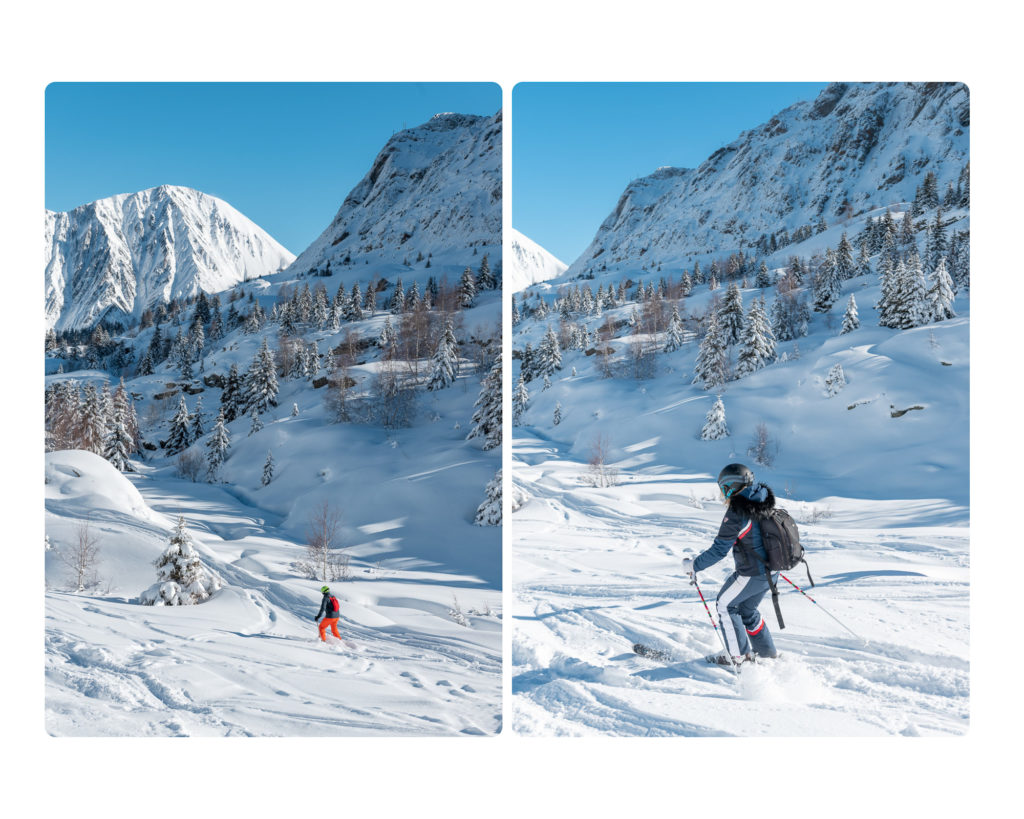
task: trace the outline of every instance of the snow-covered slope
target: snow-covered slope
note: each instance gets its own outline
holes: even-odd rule
[[[387,142],[360,183],[348,194],[329,227],[296,259],[289,273],[342,269],[345,264],[400,264],[431,259],[433,264],[466,265],[479,263],[473,256],[488,251],[497,256],[501,245],[501,147],[502,117],[500,112],[490,117],[449,113],[438,114],[422,125],[399,132]]]
[[[518,292],[533,284],[554,278],[564,273],[568,266],[538,244],[513,228],[505,239],[505,256],[510,262],[503,279],[504,287],[512,292]]]
[[[494,732],[500,725],[500,600],[493,588],[482,589],[474,577],[449,574],[434,561],[400,557],[402,540],[422,538],[413,513],[394,516],[396,506],[415,498],[434,509],[451,494],[452,482],[401,473],[404,461],[393,459],[395,490],[375,503],[364,495],[357,509],[346,508],[345,530],[355,537],[353,580],[330,584],[343,605],[338,625],[344,639],[320,643],[312,618],[320,601],[319,584],[296,576],[291,564],[303,551],[281,516],[239,499],[245,485],[193,484],[138,464],[141,472],[123,476],[99,456],[80,451],[60,451],[46,455],[47,602],[46,607],[46,729],[57,736],[160,736],[475,735]],[[184,516],[199,558],[225,585],[206,604],[182,607],[142,607],[136,594],[155,580],[154,560],[162,553],[178,515]],[[73,550],[85,525],[98,544],[100,587],[81,595],[65,590],[66,567],[59,556]],[[277,493],[282,502],[299,494],[283,475]],[[359,474],[382,488],[387,480],[372,466]],[[448,615],[458,601],[465,623]],[[410,551],[428,554],[422,541]],[[309,428],[309,443],[323,435]],[[302,435],[294,423],[287,435]]]
[[[912,201],[916,188],[930,170],[937,175],[939,195],[958,177],[969,156],[969,90],[961,83],[833,83],[813,101],[798,102],[714,153],[696,169],[665,167],[630,183],[584,253],[569,268],[570,277],[602,269],[665,265],[682,266],[701,254],[736,250],[757,241],[760,236],[824,221],[831,224],[892,203]]]
[[[174,299],[226,290],[240,282],[272,273],[288,265],[295,257],[249,219],[222,200],[189,188],[166,185],[131,194],[124,194],[98,200],[67,212],[45,212],[45,273],[47,326],[62,330],[90,327],[106,317],[122,321],[127,315],[137,318],[145,310]]]

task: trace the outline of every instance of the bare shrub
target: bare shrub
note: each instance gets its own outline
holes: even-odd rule
[[[583,482],[589,485],[600,488],[609,487],[617,485],[619,477],[618,468],[609,465],[607,461],[610,451],[610,441],[606,435],[599,434],[592,440],[587,472],[583,475]]]
[[[769,467],[774,463],[779,451],[779,445],[764,422],[759,422],[755,429],[755,434],[747,453],[757,465]]]
[[[307,531],[306,559],[293,564],[294,568],[309,579],[325,581],[346,580],[350,578],[348,555],[340,553],[337,549],[341,522],[341,512],[325,500],[316,506],[310,516]]]
[[[70,547],[56,550],[58,558],[70,573],[66,587],[77,592],[81,592],[98,587],[102,582],[98,573],[100,551],[97,539],[91,534],[89,521],[85,520],[77,526],[75,540]]]
[[[389,429],[411,426],[417,406],[417,395],[413,379],[402,374],[392,362],[383,362],[377,374],[372,381],[367,401],[368,420]]]
[[[192,447],[181,452],[175,462],[175,471],[178,476],[192,481],[197,482],[204,471],[206,464],[203,454]]]

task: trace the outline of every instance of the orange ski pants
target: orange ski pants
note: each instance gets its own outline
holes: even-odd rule
[[[326,642],[326,637],[325,633],[329,625],[334,638],[342,639],[337,626],[338,618],[325,618],[319,622],[319,629],[320,639]]]

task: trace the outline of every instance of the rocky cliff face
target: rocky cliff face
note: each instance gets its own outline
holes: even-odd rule
[[[361,182],[349,193],[328,228],[295,260],[290,272],[305,272],[361,263],[413,263],[421,255],[449,265],[479,264],[479,254],[485,249],[500,252],[502,215],[501,112],[489,117],[448,113],[436,115],[423,125],[399,132],[388,141]]]
[[[47,326],[62,330],[91,327],[105,318],[117,320],[138,316],[146,309],[171,300],[230,288],[239,282],[276,272],[294,260],[294,256],[245,216],[221,200],[190,188],[162,186],[131,194],[125,194],[99,200],[67,212],[45,212],[45,274]]]
[[[824,221],[830,224],[876,208],[911,200],[927,172],[935,172],[941,194],[950,180],[955,184],[969,156],[969,91],[960,83],[833,83],[814,100],[794,104],[757,128],[745,132],[694,169],[664,167],[630,184],[584,253],[570,266],[569,275],[655,263],[684,265],[694,255],[733,250],[752,244],[762,235]]]

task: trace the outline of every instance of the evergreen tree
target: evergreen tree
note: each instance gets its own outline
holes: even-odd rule
[[[774,360],[776,345],[775,337],[765,313],[763,301],[755,300],[751,306],[743,332],[737,366],[737,376],[742,377],[759,369]]]
[[[835,258],[836,274],[841,282],[852,278],[856,275],[856,268],[853,255],[853,248],[844,231],[837,249]]]
[[[184,394],[180,394],[178,410],[171,422],[169,434],[164,448],[168,454],[172,455],[182,451],[190,445],[190,416]]]
[[[266,487],[273,480],[274,462],[272,457],[272,453],[268,449],[267,457],[263,469],[261,484]]]
[[[560,424],[562,419],[562,408],[560,402],[556,402],[553,414],[553,425],[556,426]]]
[[[955,313],[951,307],[955,297],[952,280],[947,271],[945,258],[941,256],[935,270],[931,277],[931,286],[927,294],[928,312],[931,321],[940,321],[955,317]]]
[[[263,424],[259,412],[254,406],[250,413],[250,428],[248,434],[249,437],[258,432],[263,428]]]
[[[184,518],[180,516],[175,530],[170,539],[170,544],[156,562],[158,581],[139,596],[143,605],[189,605],[201,603],[209,598],[212,593],[222,587],[220,580],[206,569],[193,547],[191,538],[186,530]]]
[[[549,376],[562,367],[561,351],[558,340],[553,328],[549,325],[543,339],[538,347],[535,365],[535,375]]]
[[[773,279],[771,273],[765,260],[762,260],[758,270],[755,282],[755,286],[760,289],[764,289],[770,287],[773,283]]]
[[[488,526],[502,525],[502,471],[500,468],[486,487],[486,499],[478,508],[474,521],[475,525]]]
[[[484,444],[482,448],[486,451],[500,446],[502,441],[502,366],[500,356],[482,382],[479,395],[474,405],[474,413],[472,417],[473,428],[467,436],[467,440],[477,437],[484,438]]]
[[[859,328],[860,324],[858,314],[857,307],[854,295],[851,293],[843,319],[842,326],[840,334],[845,334],[853,331]]]
[[[718,320],[726,345],[731,345],[739,342],[742,335],[745,318],[741,292],[738,285],[734,282],[729,285],[722,305],[718,312]]]
[[[724,404],[720,395],[706,415],[706,420],[701,432],[700,436],[702,440],[717,440],[729,436],[729,431],[727,425]]]
[[[242,411],[243,391],[243,383],[236,364],[232,363],[224,387],[221,394],[220,407],[227,423],[236,419]]]
[[[824,261],[820,267],[814,281],[813,291],[814,295],[814,311],[825,313],[831,309],[841,292],[841,286],[837,268],[836,253],[831,249],[827,249]]]
[[[693,383],[701,383],[704,389],[713,389],[724,384],[727,378],[728,362],[728,343],[719,323],[716,313],[712,311],[708,315],[706,333],[701,343],[696,361]]]
[[[521,424],[523,415],[529,407],[529,394],[526,387],[526,383],[523,375],[521,372],[513,398],[513,424],[517,426]]]
[[[488,260],[488,254],[484,254],[478,271],[477,282],[479,290],[493,290],[498,286],[494,275],[491,270]]]
[[[427,389],[431,391],[447,388],[454,382],[458,372],[458,348],[453,329],[451,318],[447,317],[445,323],[445,327],[432,359],[432,367]]]
[[[925,255],[925,266],[928,271],[934,272],[938,266],[940,260],[948,255],[948,243],[945,228],[942,222],[942,211],[938,208],[933,222],[929,229]]]
[[[128,419],[126,410],[115,405],[110,425],[104,444],[103,457],[121,472],[133,471],[129,460],[131,453],[135,450],[134,441],[128,430]]]
[[[400,315],[405,312],[405,294],[401,277],[397,277],[394,292],[391,302],[390,309],[393,314]]]
[[[832,397],[840,392],[846,383],[844,373],[840,364],[836,363],[830,370],[825,380],[826,393],[828,397]]]
[[[394,357],[396,351],[397,339],[389,317],[386,317],[382,330],[378,338],[377,343],[383,353],[386,360]]]
[[[260,349],[256,354],[246,375],[245,384],[245,411],[249,412],[254,409],[259,413],[265,412],[270,406],[277,406],[277,397],[279,389],[276,371],[276,365],[273,355],[269,349],[266,337],[264,337]]]
[[[666,341],[664,349],[665,352],[672,352],[678,349],[682,346],[684,340],[683,327],[677,304],[673,309],[668,325],[666,333]]]
[[[227,455],[230,445],[230,437],[227,429],[224,408],[220,409],[215,426],[207,443],[207,452],[208,474],[211,479],[215,478]]]
[[[202,416],[202,396],[198,396],[195,410],[191,417],[191,424],[189,432],[189,444],[197,441],[203,436],[204,430]]]
[[[472,307],[475,301],[477,293],[476,281],[471,268],[467,266],[463,272],[460,283],[459,298],[459,306],[464,309]]]

